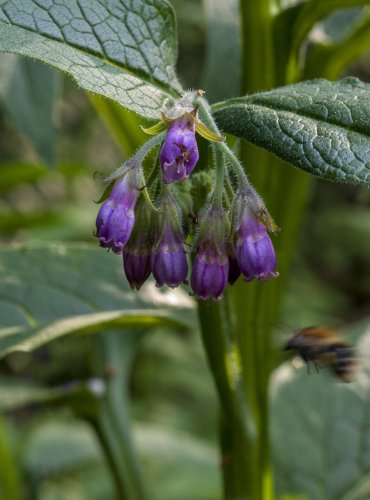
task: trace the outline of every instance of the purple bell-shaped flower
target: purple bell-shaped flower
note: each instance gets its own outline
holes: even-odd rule
[[[197,252],[193,264],[191,278],[191,284],[194,294],[200,299],[205,300],[210,298],[214,300],[220,300],[224,290],[228,282],[229,270],[229,261],[227,249],[227,245],[230,229],[228,218],[222,207],[217,204],[208,210],[201,223],[196,244]]]
[[[120,254],[129,239],[134,226],[135,218],[134,209],[140,193],[135,184],[133,172],[129,172],[122,178],[117,180],[109,196],[103,203],[98,213],[96,220],[96,234],[102,247],[111,248],[114,253]]]
[[[151,210],[143,196],[138,202],[135,211],[136,219],[134,228],[130,238],[123,250],[123,257],[124,271],[127,279],[132,289],[140,290],[141,287],[151,274],[151,225],[152,217]]]
[[[183,238],[180,231],[176,230],[168,218],[163,225],[159,240],[153,248],[151,256],[151,264],[153,275],[156,281],[156,286],[160,287],[166,285],[172,288],[177,287],[186,280],[188,269],[188,265],[183,243]]]
[[[260,222],[253,216],[248,208],[245,208],[239,226],[236,230],[236,255],[237,261],[246,281],[252,281],[253,279],[266,280],[278,276],[276,269],[276,256],[273,245],[266,229],[265,225]]]
[[[169,183],[186,179],[194,168],[199,158],[199,154],[197,144],[195,137],[195,121],[191,115],[187,113],[173,121],[170,125],[167,132],[166,138],[162,146],[160,153],[160,161],[163,173],[163,179],[165,183]]]
[[[127,245],[123,251],[123,255],[124,271],[127,279],[132,289],[140,290],[141,287],[151,274],[151,260],[150,251],[146,247],[140,248],[132,248]]]
[[[211,298],[217,301],[221,299],[224,290],[228,282],[229,268],[229,260],[226,252],[221,252],[213,241],[207,240],[200,245],[193,263],[191,278],[191,284],[194,294],[199,298],[203,300]]]

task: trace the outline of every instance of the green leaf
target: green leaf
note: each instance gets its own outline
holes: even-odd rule
[[[148,137],[146,135],[142,130],[140,126],[144,123],[142,118],[111,100],[101,99],[98,95],[90,94],[90,100],[98,113],[105,123],[111,132],[127,158],[135,154],[138,149]]]
[[[370,184],[370,127],[369,123],[370,109],[370,86],[352,77],[335,83],[323,80],[314,80],[275,89],[269,92],[254,94],[214,105],[215,117],[220,127],[223,131],[245,139],[272,152],[282,159],[311,174],[329,180],[362,184]]]
[[[18,163],[4,163],[0,165],[0,195],[22,184],[34,182],[47,175],[48,171],[47,169],[37,165]]]
[[[370,375],[370,337],[369,322],[367,321],[347,330],[345,336],[350,342],[359,337],[357,348],[360,365],[355,381],[347,384],[338,382],[327,370],[321,369],[318,374],[313,368],[309,374],[305,365],[298,369],[287,363],[281,366],[274,375],[271,391],[272,417],[272,441],[276,472],[277,500],[284,498],[284,494],[301,494],[305,499],[350,500],[367,500],[370,494],[369,468],[370,464],[370,431],[368,427]]]
[[[299,56],[298,54],[300,46],[310,31],[316,23],[336,10],[341,9],[368,5],[368,0],[310,0],[301,6],[300,13],[293,27],[291,54],[291,61],[297,60]]]
[[[2,103],[11,119],[19,131],[29,138],[39,156],[48,165],[52,167],[55,163],[55,133],[54,116],[56,101],[60,88],[60,74],[47,66],[31,60],[17,58],[10,55],[1,55],[0,62],[0,95]]]
[[[165,0],[154,0],[150,3],[140,0],[130,2],[123,0],[107,3],[102,0],[73,0],[66,5],[47,1],[24,0],[21,4],[16,0],[0,0],[0,51],[14,53],[34,58],[51,65],[71,75],[82,88],[109,98],[147,118],[158,118],[160,109],[181,91],[174,69],[177,55],[175,20],[171,6]]]
[[[315,44],[310,50],[307,56],[305,68],[305,77],[310,78],[318,76],[318,71],[322,75],[329,79],[335,79],[341,76],[349,65],[357,58],[368,51],[370,46],[370,13],[368,10],[367,15],[361,17],[359,21],[353,25],[346,37],[337,41],[333,40]],[[339,31],[343,32],[343,28]]]
[[[24,460],[26,469],[36,478],[71,473],[75,472],[77,468],[90,464],[100,462],[102,458],[100,449],[95,437],[89,426],[83,422],[79,422],[74,419],[60,418],[58,420],[51,418],[42,420],[32,427],[26,438],[24,445]]]
[[[207,31],[207,45],[205,66],[204,85],[207,99],[211,102],[240,95],[240,57],[241,59],[240,43],[239,2],[235,0],[204,0],[204,8]]]
[[[130,327],[145,328],[162,325],[177,328],[187,328],[196,324],[192,301],[182,290],[170,291],[159,291],[151,281],[137,294],[130,290],[123,274],[122,259],[90,245],[75,245],[67,246],[58,244],[44,247],[0,249],[0,357],[17,350],[30,351],[63,335],[79,332],[94,332],[113,327],[117,328]]]
[[[135,437],[139,452],[145,464],[146,480],[152,494],[153,500],[160,500],[167,498],[174,500],[182,500],[186,498],[209,499],[218,498],[220,490],[217,453],[214,448],[201,440],[181,431],[172,432],[168,429],[153,425],[146,425],[140,424],[135,429]],[[161,450],[161,460],[158,460],[158,450]]]
[[[32,406],[33,409],[37,407],[47,407],[45,408],[70,406],[76,413],[90,416],[95,415],[99,411],[100,403],[105,391],[105,384],[103,380],[99,379],[91,379],[84,382],[73,382],[53,388],[45,387],[24,381],[18,380],[14,378],[1,376],[0,381],[0,395],[1,397],[0,408],[2,412],[7,412],[21,409],[27,407]]]

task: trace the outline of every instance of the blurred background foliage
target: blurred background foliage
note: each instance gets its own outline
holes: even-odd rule
[[[312,180],[310,201],[303,225],[288,288],[281,322],[275,329],[276,348],[280,350],[290,330],[314,324],[337,326],[355,325],[348,329],[347,339],[359,343],[358,351],[363,360],[357,379],[350,388],[336,384],[328,373],[307,375],[305,368],[293,368],[287,361],[277,369],[271,389],[273,445],[279,498],[301,499],[302,488],[310,498],[361,500],[370,498],[369,365],[370,343],[369,323],[370,263],[370,191],[365,188]],[[68,78],[39,63],[10,56],[0,56],[0,147],[2,152],[0,170],[0,234],[2,243],[10,244],[58,241],[94,243],[94,220],[102,187],[94,179],[94,171],[109,173],[135,150],[143,140],[139,118],[114,104],[82,93]],[[80,402],[85,397],[99,399],[99,383],[106,376],[93,364],[97,336],[70,335],[54,341],[30,354],[11,353],[0,364],[0,498],[13,500],[106,500],[115,498],[115,491],[103,453],[85,410],[70,404],[71,391],[76,391]],[[159,500],[218,499],[220,494],[222,458],[217,456],[217,401],[197,330],[180,331],[158,328],[144,333],[132,344],[126,379],[128,412],[134,420],[134,437],[150,498]],[[207,38],[205,11],[214,9],[212,2],[173,0],[178,18],[179,44],[179,73],[185,87],[204,87],[213,101],[225,87],[212,80],[212,67],[217,64],[206,45],[217,44],[217,36]],[[354,35],[352,49],[340,54],[341,37],[346,37],[359,18],[366,25],[368,14],[357,8],[338,12],[314,28],[307,42],[308,60],[305,78],[318,77],[321,57],[330,58],[328,78],[335,69],[370,82],[370,52],[357,59],[358,33]],[[237,20],[225,2],[228,14],[219,28],[234,37]],[[224,98],[239,94],[237,83]],[[238,52],[230,52],[230,65],[237,60]]]

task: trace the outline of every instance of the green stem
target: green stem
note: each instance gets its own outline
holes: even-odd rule
[[[140,472],[132,441],[132,431],[129,413],[128,380],[128,374],[131,367],[135,346],[142,336],[139,332],[113,332],[108,331],[96,338],[97,348],[96,350],[103,373],[112,372],[107,381],[107,389],[105,397],[102,401],[100,410],[98,415],[92,419],[92,423],[97,433],[111,468],[117,491],[117,500],[144,500],[146,497],[143,486]]]
[[[259,451],[257,446],[256,433],[251,415],[250,403],[244,390],[244,374],[241,366],[239,349],[237,343],[231,334],[230,324],[231,320],[228,309],[227,296],[221,302],[217,303],[208,301],[204,302],[200,301],[198,309],[203,341],[205,349],[221,402],[221,431],[222,451],[221,464],[223,472],[225,498],[256,499],[255,468]]]

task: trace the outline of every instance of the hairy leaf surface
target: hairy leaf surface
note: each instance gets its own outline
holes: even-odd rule
[[[14,53],[35,58],[53,66],[73,76],[79,85],[86,90],[108,97],[147,118],[158,118],[158,112],[168,100],[177,95],[181,88],[177,80],[174,68],[177,55],[175,20],[172,7],[163,0],[120,0],[107,2],[100,0],[71,0],[64,2],[25,0],[21,2],[14,0],[0,0],[0,51]]]
[[[217,122],[223,131],[246,139],[270,151],[293,165],[321,178],[342,182],[370,184],[370,86],[352,77],[335,83],[319,79],[278,88],[268,92],[253,94],[214,105]]]

